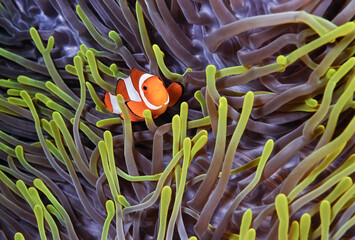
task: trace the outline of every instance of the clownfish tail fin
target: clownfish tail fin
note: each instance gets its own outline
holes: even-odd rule
[[[105,95],[104,102],[107,108],[112,112],[113,112],[113,109],[110,97],[109,92],[106,92]]]
[[[183,87],[180,83],[176,82],[173,82],[167,89],[167,91],[169,95],[170,100],[168,104],[168,107],[171,107],[175,105],[181,97],[183,93]]]

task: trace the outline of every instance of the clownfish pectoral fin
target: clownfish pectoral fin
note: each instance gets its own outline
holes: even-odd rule
[[[127,101],[126,104],[127,107],[129,111],[130,115],[131,121],[140,121],[144,120],[143,112],[146,108],[144,104],[142,104],[142,102],[131,101]]]
[[[168,107],[171,107],[176,104],[182,95],[183,91],[183,86],[180,84],[176,82],[173,82],[167,89],[167,93],[168,91],[170,102],[169,100]]]
[[[144,118],[141,118],[135,115],[129,110],[129,115],[131,122],[137,122],[144,121]],[[120,114],[120,116],[123,120],[124,119],[123,114]]]

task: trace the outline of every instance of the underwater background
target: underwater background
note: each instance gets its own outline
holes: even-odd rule
[[[355,89],[355,0],[280,0],[230,1],[198,0],[76,0],[5,0],[0,3],[0,239],[135,239],[242,239],[354,239],[355,233],[355,109],[354,95]],[[117,79],[127,77],[132,67],[161,77],[166,86],[177,81],[185,87],[179,103],[154,120],[147,110],[144,122],[131,122],[122,96],[116,97],[124,118],[110,112],[103,103],[105,91],[114,93]]]

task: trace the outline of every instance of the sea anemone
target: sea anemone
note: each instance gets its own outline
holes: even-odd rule
[[[350,238],[355,235],[354,173],[355,169],[355,60],[354,56],[355,20],[355,1],[302,0],[282,1],[236,1],[149,0],[127,1],[10,0],[0,2],[0,191],[0,239],[169,239],[241,239],[331,239]],[[180,102],[155,119],[147,109],[144,122],[131,122],[122,96],[117,94],[117,101],[124,118],[110,112],[103,102],[105,91],[114,93],[117,79],[127,76],[133,67],[161,77],[166,85],[176,81],[185,87]]]

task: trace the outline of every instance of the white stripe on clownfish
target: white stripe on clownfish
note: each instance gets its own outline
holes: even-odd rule
[[[139,84],[139,91],[142,99],[148,108],[153,109],[151,110],[156,110],[161,108],[162,106],[163,105],[158,106],[154,105],[149,102],[145,96],[143,91],[142,88],[143,83],[149,78],[154,76],[147,73],[146,73],[144,74],[140,77]]]
[[[120,114],[122,112],[118,105],[116,95],[114,95],[110,93],[109,93],[111,105],[112,105],[113,113]]]
[[[123,78],[128,95],[130,100],[133,101],[140,102],[142,101],[140,96],[136,89],[135,88],[133,84],[132,80],[130,76],[126,77],[128,78]]]
[[[163,104],[166,105],[169,103],[170,99],[169,95],[168,94],[168,98],[167,101]]]

